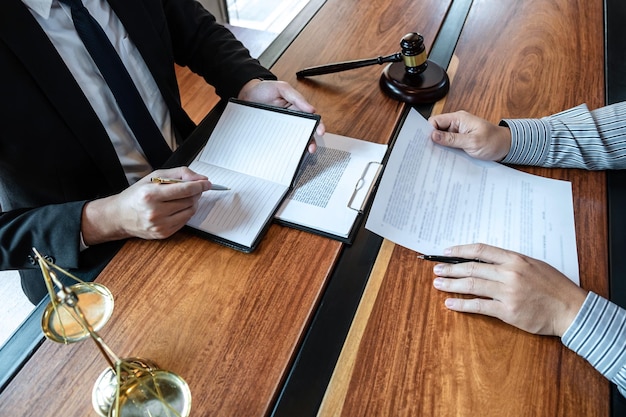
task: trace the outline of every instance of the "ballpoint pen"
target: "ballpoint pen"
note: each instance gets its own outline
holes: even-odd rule
[[[152,177],[151,180],[154,183],[165,184],[169,184],[185,182],[185,180],[181,179],[170,178],[158,177]],[[212,184],[210,190],[223,191],[230,190],[230,188],[225,186],[216,184]]]
[[[454,264],[472,262],[484,263],[485,262],[478,259],[472,259],[456,257],[443,256],[433,255],[418,255],[418,258],[431,261]]]

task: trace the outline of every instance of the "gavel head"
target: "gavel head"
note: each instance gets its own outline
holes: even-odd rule
[[[425,71],[428,65],[428,63],[422,35],[416,32],[412,32],[405,35],[402,39],[400,44],[401,48],[401,53],[406,72],[409,74],[419,74]]]
[[[412,104],[434,103],[445,96],[449,89],[449,79],[445,70],[437,63],[427,59],[423,38],[421,34],[413,32],[405,35],[400,42],[401,52],[396,53],[392,62],[386,66],[381,75],[379,85],[386,94],[395,99]]]

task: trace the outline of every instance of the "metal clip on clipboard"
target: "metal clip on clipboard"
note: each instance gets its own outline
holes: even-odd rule
[[[369,199],[379,176],[383,166],[382,163],[372,161],[367,164],[356,185],[348,204],[348,208],[355,210],[362,214],[364,207]]]

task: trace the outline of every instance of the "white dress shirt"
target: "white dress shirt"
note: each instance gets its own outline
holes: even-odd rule
[[[81,88],[101,122],[113,144],[130,185],[150,173],[152,169],[133,133],[124,119],[112,93],[94,62],[84,46],[74,27],[69,6],[54,0],[22,0],[45,32]],[[127,69],[147,107],[171,149],[175,149],[176,145],[168,109],[150,72],[139,52],[129,38],[127,31],[105,0],[82,0],[85,6],[106,33]]]

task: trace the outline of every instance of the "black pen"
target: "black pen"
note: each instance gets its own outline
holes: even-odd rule
[[[442,256],[434,255],[418,255],[418,258],[430,261],[446,263],[454,264],[472,262],[484,263],[485,262],[478,259],[472,259],[457,257]]]
[[[152,177],[150,181],[154,183],[165,184],[169,184],[176,183],[185,182],[185,180],[179,179],[170,178],[156,177]],[[230,188],[225,186],[216,184],[212,184],[210,190],[222,191],[226,191],[231,189]]]

